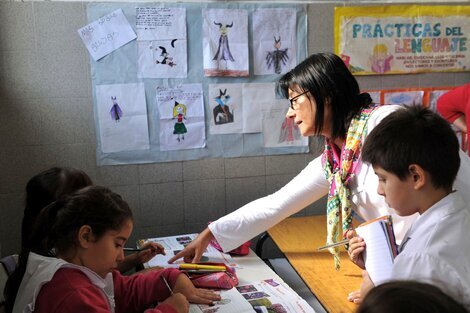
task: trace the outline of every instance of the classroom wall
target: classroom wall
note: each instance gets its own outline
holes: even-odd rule
[[[80,168],[89,174],[96,184],[104,185],[123,195],[135,210],[135,228],[133,239],[152,236],[162,236],[201,231],[208,222],[234,210],[247,202],[275,191],[287,182],[322,151],[322,138],[312,138],[310,142],[311,152],[306,154],[217,159],[164,163],[97,167],[95,155],[95,135],[91,94],[90,69],[87,52],[75,30],[87,24],[85,2],[4,2],[0,4],[0,257],[18,252],[24,197],[23,187],[31,176],[52,166],[68,166]],[[459,85],[470,81],[470,73],[441,73],[358,77],[361,88],[368,89]],[[352,4],[348,1],[308,2],[309,53],[333,51],[333,7]],[[325,198],[297,214],[301,216],[324,213]],[[273,245],[268,242],[265,256],[276,255]]]

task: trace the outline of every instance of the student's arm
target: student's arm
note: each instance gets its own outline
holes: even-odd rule
[[[454,120],[453,124],[459,129],[464,132],[467,132],[467,127],[466,120],[464,115],[460,115],[457,119]]]

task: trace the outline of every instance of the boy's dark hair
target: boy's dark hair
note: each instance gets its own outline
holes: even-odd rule
[[[457,174],[460,165],[459,148],[459,143],[449,123],[436,113],[421,106],[405,106],[385,117],[370,133],[367,137],[362,152],[362,161],[379,167],[398,176],[400,180],[404,180],[409,174],[409,166],[416,163],[431,175],[431,183],[436,188],[443,188],[450,191]]]
[[[357,313],[393,313],[397,312],[404,313],[466,313],[467,311],[464,306],[443,292],[437,287],[431,284],[412,281],[394,281],[385,283],[373,288],[366,296],[358,308]]]
[[[73,193],[60,198],[43,209],[38,216],[34,224],[30,244],[30,250],[24,249],[20,255],[18,267],[8,280],[5,289],[6,309],[8,313],[12,311],[17,292],[26,269],[29,251],[45,256],[53,256],[52,249],[57,253],[63,253],[77,246],[77,235],[82,226],[89,225],[95,238],[99,240],[107,231],[120,229],[126,221],[133,219],[130,207],[119,195],[104,187],[96,186],[88,186]]]
[[[320,53],[310,55],[310,56],[281,78],[277,84],[276,89],[277,93],[283,97],[288,98],[288,90],[291,89],[301,93],[305,91],[311,91],[305,96],[312,97],[316,104],[315,125],[315,133],[320,134],[324,125],[324,112],[327,105],[331,107],[332,117],[332,138],[345,138],[350,123],[353,117],[360,112],[363,108],[367,107],[372,103],[372,99],[368,93],[360,93],[359,85],[356,80],[340,57],[331,53]]]
[[[29,240],[33,225],[39,213],[42,209],[62,196],[69,194],[87,186],[92,185],[92,180],[86,173],[78,169],[65,167],[53,167],[42,172],[36,175],[29,180],[26,186],[26,193],[25,206],[21,232],[22,247],[27,249],[31,248]]]

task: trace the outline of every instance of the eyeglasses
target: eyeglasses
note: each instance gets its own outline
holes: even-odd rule
[[[288,99],[290,102],[290,107],[292,110],[296,110],[296,108],[294,107],[297,103],[297,99],[303,95],[304,95],[310,91],[308,90],[307,90],[302,93],[297,95],[296,96],[289,99]]]

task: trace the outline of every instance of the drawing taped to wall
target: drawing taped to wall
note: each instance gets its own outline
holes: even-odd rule
[[[190,149],[201,148],[205,147],[206,141],[205,132],[203,94],[201,84],[182,84],[170,87],[168,86],[157,86],[156,91],[156,101],[159,113],[159,138],[161,151]]]
[[[249,76],[248,38],[248,15],[246,10],[216,9],[203,9],[203,46],[204,72],[205,76],[227,76],[232,77]]]
[[[217,104],[213,109],[213,111],[214,123],[217,125],[229,123],[232,123],[234,119],[233,114],[230,110],[229,104],[231,100],[231,98],[229,94],[227,94],[227,88],[226,90],[225,88],[223,92],[220,88],[219,91],[219,96],[215,97],[214,99]]]
[[[286,73],[296,65],[297,56],[296,39],[296,11],[291,9],[276,9],[258,9],[253,12],[252,19],[252,27],[253,39],[252,39],[254,71],[254,75],[277,75]]]
[[[186,10],[183,8],[167,8],[137,7],[136,12],[137,44],[138,64],[138,71],[137,76],[140,78],[187,78],[187,57]]]
[[[242,133],[243,129],[243,122],[242,118],[243,114],[243,100],[242,96],[243,92],[242,84],[209,84],[208,90],[210,91],[208,96],[210,112],[212,113],[210,125],[210,134],[221,134]]]

